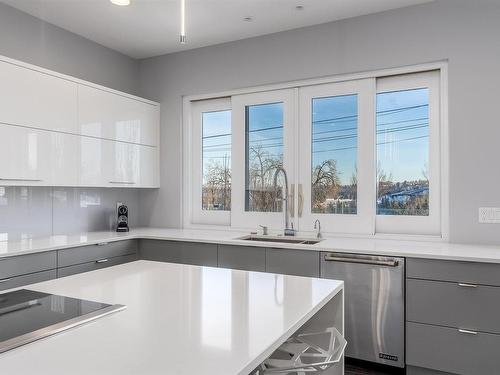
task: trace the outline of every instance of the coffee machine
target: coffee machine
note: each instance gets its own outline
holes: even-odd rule
[[[116,231],[119,232],[127,232],[129,231],[128,218],[128,208],[125,204],[121,203],[117,203],[117,227]]]

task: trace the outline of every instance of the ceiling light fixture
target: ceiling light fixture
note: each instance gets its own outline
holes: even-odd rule
[[[304,9],[304,6],[300,5],[298,5],[294,8],[299,11],[300,11]]]
[[[181,2],[181,23],[180,38],[180,42],[181,44],[185,44],[186,42],[185,23],[185,0],[180,0]]]
[[[130,0],[110,0],[111,3],[115,5],[122,6],[126,6],[130,5]]]
[[[247,16],[249,17],[245,17],[242,19],[246,22],[251,22],[253,21],[253,17]]]

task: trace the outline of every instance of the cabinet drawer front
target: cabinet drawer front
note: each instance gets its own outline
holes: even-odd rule
[[[11,257],[1,260],[0,258],[0,279],[10,278],[10,277],[42,271],[53,269],[57,267],[56,251],[48,252],[19,256]]]
[[[407,277],[432,280],[460,282],[499,286],[500,286],[500,264],[468,262],[448,261],[425,259],[407,259]]]
[[[407,331],[406,357],[408,365],[464,375],[486,375],[497,374],[500,367],[499,349],[500,345],[500,335],[485,333],[472,334],[459,332],[458,329],[407,322]]]
[[[252,271],[265,271],[265,248],[243,246],[219,245],[218,250],[218,267]]]
[[[0,290],[5,290],[45,281],[57,278],[56,277],[56,269],[52,270],[44,271],[25,275],[0,280]]]
[[[217,244],[201,243],[191,243],[187,242],[182,244],[181,263],[185,264],[205,266],[217,267]]]
[[[482,331],[500,334],[500,287],[496,287],[480,285],[453,283],[411,279],[407,279],[407,320],[417,322]]]
[[[125,241],[120,241],[80,247],[71,248],[58,251],[58,267],[62,267],[95,261],[102,259],[125,255],[137,254],[138,245],[137,240],[127,240]]]
[[[121,264],[131,262],[137,260],[137,254],[130,254],[132,255],[118,256],[120,257],[109,258],[104,262],[95,261],[61,268],[58,269],[57,273],[57,277],[59,278],[76,274],[92,271]]]
[[[140,240],[139,247],[140,259],[155,261],[167,262],[174,263],[181,263],[182,255],[181,257],[182,249],[182,242],[176,241],[154,240]]]
[[[319,277],[319,252],[313,251],[307,251],[287,249],[280,249],[270,248],[266,250],[266,272],[311,277]]]

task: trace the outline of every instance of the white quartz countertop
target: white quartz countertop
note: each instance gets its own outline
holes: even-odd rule
[[[137,261],[130,263],[28,286],[29,289],[112,304],[126,304],[126,309],[90,323],[4,353],[0,355],[1,374],[32,375],[138,375],[196,375],[247,375],[339,292],[343,287],[343,281],[310,278],[146,261]]]
[[[0,241],[0,258],[37,252],[129,239],[150,239],[199,242],[223,244],[243,245],[261,247],[286,248],[319,251],[329,251],[364,254],[452,260],[471,261],[493,263],[500,263],[500,246],[492,246],[468,244],[456,244],[439,241],[407,240],[398,240],[374,238],[330,236],[326,235],[322,242],[314,245],[275,243],[240,240],[242,236],[249,235],[249,232],[226,230],[212,230],[153,228],[136,228],[127,233],[105,232],[90,232],[72,235],[63,235],[14,241]]]

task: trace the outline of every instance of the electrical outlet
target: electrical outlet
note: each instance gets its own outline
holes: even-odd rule
[[[479,223],[486,223],[491,224],[500,223],[500,208],[496,207],[480,207],[479,210]]]

